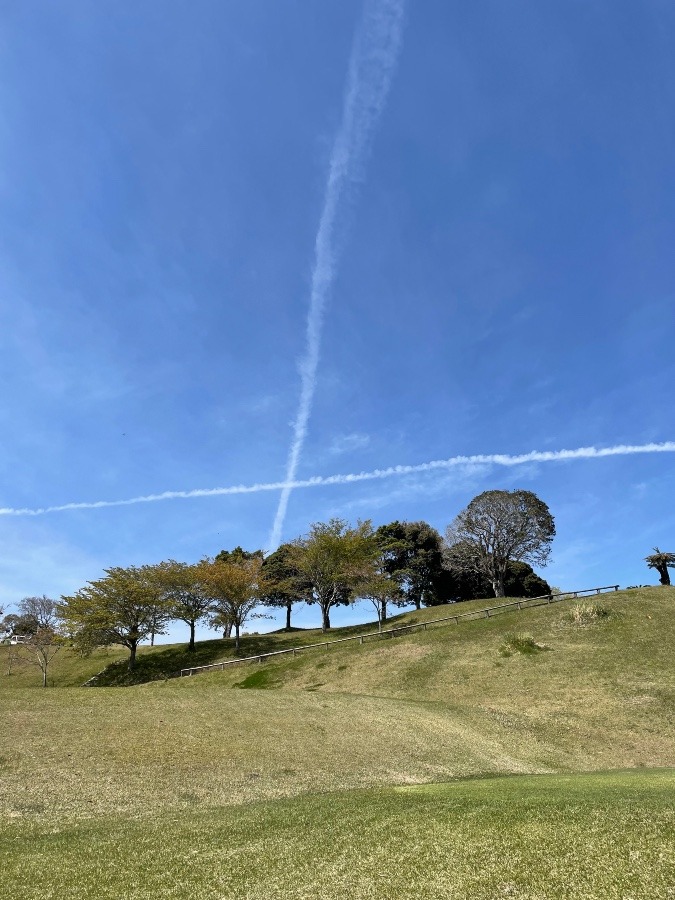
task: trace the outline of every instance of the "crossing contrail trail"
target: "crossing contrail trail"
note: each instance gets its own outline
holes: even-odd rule
[[[315,242],[315,254],[306,327],[305,352],[300,364],[301,390],[287,463],[285,484],[282,488],[269,541],[269,549],[275,549],[280,539],[291,493],[296,485],[296,475],[307,432],[315,391],[325,307],[335,276],[337,248],[336,229],[345,191],[358,180],[364,165],[377,121],[384,106],[401,42],[404,0],[366,0],[364,14],[353,44],[349,66],[341,122],[332,149],[322,211]]]
[[[343,485],[448,469],[477,464],[511,467],[532,463],[544,463],[593,459],[640,454],[675,453],[675,441],[637,445],[620,445],[604,448],[586,447],[553,451],[534,451],[518,455],[498,454],[482,454],[467,456],[459,456],[412,465],[398,465],[364,472],[313,477],[301,480],[262,483],[180,491],[171,491],[119,500],[103,500],[88,502],[72,502],[61,505],[37,508],[0,508],[0,516],[37,516],[59,512],[125,506],[171,500],[268,492],[336,485]]]

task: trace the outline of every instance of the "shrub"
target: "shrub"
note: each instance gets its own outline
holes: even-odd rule
[[[512,656],[516,652],[526,655],[530,655],[551,649],[545,645],[537,643],[531,635],[520,633],[509,633],[504,636],[504,640],[500,648],[500,655],[504,657]]]
[[[566,621],[570,624],[580,626],[593,624],[610,616],[610,610],[606,607],[599,603],[576,603],[565,616]]]

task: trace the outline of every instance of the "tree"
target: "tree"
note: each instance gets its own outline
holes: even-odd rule
[[[494,490],[484,492],[473,499],[446,530],[446,544],[449,555],[456,567],[486,575],[497,598],[505,596],[504,583],[509,561],[529,562],[543,566],[547,563],[555,530],[554,520],[547,505],[532,492],[523,490]]]
[[[20,614],[25,623],[34,622],[37,628],[42,629],[54,628],[57,621],[57,602],[43,594],[41,597],[32,596],[23,598],[19,604]]]
[[[22,615],[15,613],[10,613],[5,616],[0,625],[3,634],[10,636],[28,636],[37,630],[38,624],[34,617]]]
[[[487,575],[477,569],[466,566],[465,560],[467,555],[471,556],[471,551],[460,542],[447,549],[444,558],[445,570],[444,575],[439,584],[438,594],[442,602],[463,601],[488,597],[493,591],[490,580]],[[505,595],[511,597],[538,597],[552,592],[547,582],[534,572],[530,564],[510,560],[507,564],[504,585]]]
[[[190,627],[190,634],[188,648],[189,652],[195,652],[195,634],[196,624],[207,617],[212,603],[211,598],[205,593],[200,581],[200,571],[198,566],[179,562],[173,560],[169,560],[156,565],[156,576],[162,588],[162,599],[168,601],[169,613],[171,617],[184,622]]]
[[[128,670],[132,671],[135,666],[138,644],[154,632],[161,633],[170,616],[169,603],[163,593],[163,589],[153,566],[134,567],[128,568],[114,567],[105,570],[105,577],[88,583],[74,595],[62,597],[62,601],[58,606],[58,613],[74,643],[85,653],[90,653],[95,647],[116,644],[124,646],[130,651]]]
[[[215,560],[219,562],[234,564],[237,565],[255,559],[263,560],[264,554],[262,550],[248,551],[244,550],[241,546],[236,546],[233,551],[223,550],[216,555]]]
[[[397,604],[401,605],[414,604],[418,610],[422,604],[431,605],[437,601],[439,584],[443,570],[443,546],[441,536],[434,528],[424,521],[410,522],[395,521],[387,525],[380,526],[375,533],[378,546],[382,555],[382,571],[396,581],[399,587]]]
[[[393,579],[379,570],[366,580],[359,590],[360,595],[371,602],[376,610],[378,621],[378,631],[382,631],[382,627],[387,618],[387,607],[389,602],[400,602],[402,595],[401,589]]]
[[[649,568],[656,569],[660,577],[660,584],[667,585],[671,584],[668,568],[675,568],[675,553],[671,553],[660,551],[658,547],[654,547],[654,554],[650,555],[645,558]]]
[[[343,520],[334,517],[327,523],[313,523],[308,534],[293,543],[290,558],[292,564],[308,587],[308,602],[318,604],[321,611],[323,633],[330,628],[330,610],[338,605],[350,603],[354,596],[354,592],[372,576],[374,550],[373,531],[370,521],[360,522],[353,528]]]
[[[23,643],[18,646],[17,656],[20,661],[35,665],[39,668],[42,674],[42,687],[46,689],[48,670],[52,659],[64,645],[64,639],[55,627],[49,626],[40,626],[36,631],[29,635]]]
[[[239,556],[240,562],[226,562],[218,558],[213,559],[205,558],[197,565],[200,588],[210,599],[211,621],[215,627],[222,627],[229,623],[235,629],[235,646],[237,653],[240,648],[240,629],[260,604],[265,592],[265,583],[262,573],[262,553],[250,554],[248,559]]]
[[[291,631],[291,613],[293,604],[308,599],[309,589],[308,583],[303,580],[293,563],[293,547],[287,543],[281,545],[264,559],[263,566],[263,571],[267,585],[267,592],[263,599],[264,603],[271,607],[286,609],[286,620],[285,631]]]
[[[553,592],[550,585],[535,572],[529,564],[519,561],[510,560],[507,565],[506,573],[504,584],[506,596],[527,598],[540,597]]]
[[[19,604],[19,615],[6,617],[12,620],[12,634],[21,635],[24,639],[17,648],[16,654],[18,661],[38,666],[42,674],[42,686],[46,688],[49,663],[63,645],[63,639],[58,631],[57,602],[43,594],[41,597],[34,596],[22,598]]]

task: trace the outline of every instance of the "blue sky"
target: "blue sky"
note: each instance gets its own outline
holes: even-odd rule
[[[0,64],[0,366],[1,378],[0,506],[19,509],[123,498],[160,492],[284,480],[298,407],[316,239],[345,104],[355,34],[363,36],[364,0],[271,0],[24,3],[3,4]],[[297,467],[298,479],[467,455],[662,442],[675,439],[672,411],[675,321],[675,8],[662,0],[478,1],[408,0],[382,103],[370,118],[367,144],[340,192],[334,244],[335,272],[327,294],[308,425]],[[665,453],[501,467],[476,464],[382,480],[293,490],[281,534],[289,540],[325,518],[426,519],[441,531],[474,495],[488,488],[528,488],[548,503],[559,527],[547,579],[566,588],[656,582],[641,560],[655,545],[675,550],[675,455]],[[57,512],[38,517],[0,516],[0,605],[42,592],[56,596],[76,589],[107,566],[196,558],[238,545],[266,547],[280,498],[277,491]],[[397,0],[371,0],[365,11],[399,6]],[[299,624],[318,622],[315,609],[298,613]],[[366,616],[366,609],[341,614],[342,621]]]

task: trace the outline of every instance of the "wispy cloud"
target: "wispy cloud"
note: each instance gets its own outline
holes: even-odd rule
[[[191,499],[205,497],[250,494],[337,485],[346,485],[425,472],[442,471],[454,468],[479,465],[513,467],[527,464],[584,460],[641,454],[675,453],[675,441],[637,445],[619,445],[604,448],[586,447],[553,451],[534,451],[518,455],[496,454],[483,454],[468,456],[458,456],[411,465],[399,465],[363,472],[313,477],[301,480],[262,483],[180,491],[171,491],[119,500],[103,500],[88,502],[72,502],[60,505],[35,508],[0,508],[0,516],[35,516],[64,511],[124,506],[178,499]]]
[[[301,391],[286,468],[286,485],[282,489],[269,541],[270,549],[279,543],[305,440],[315,393],[325,307],[335,278],[337,249],[336,228],[345,192],[359,177],[363,168],[376,124],[385,103],[402,36],[404,0],[366,0],[364,15],[357,32],[351,54],[341,122],[332,150],[322,212],[315,243],[315,258],[311,281],[310,301],[306,327],[306,350],[300,366]]]
[[[331,456],[336,456],[366,448],[370,445],[370,439],[369,435],[361,433],[351,433],[338,436],[333,439],[328,451]]]

